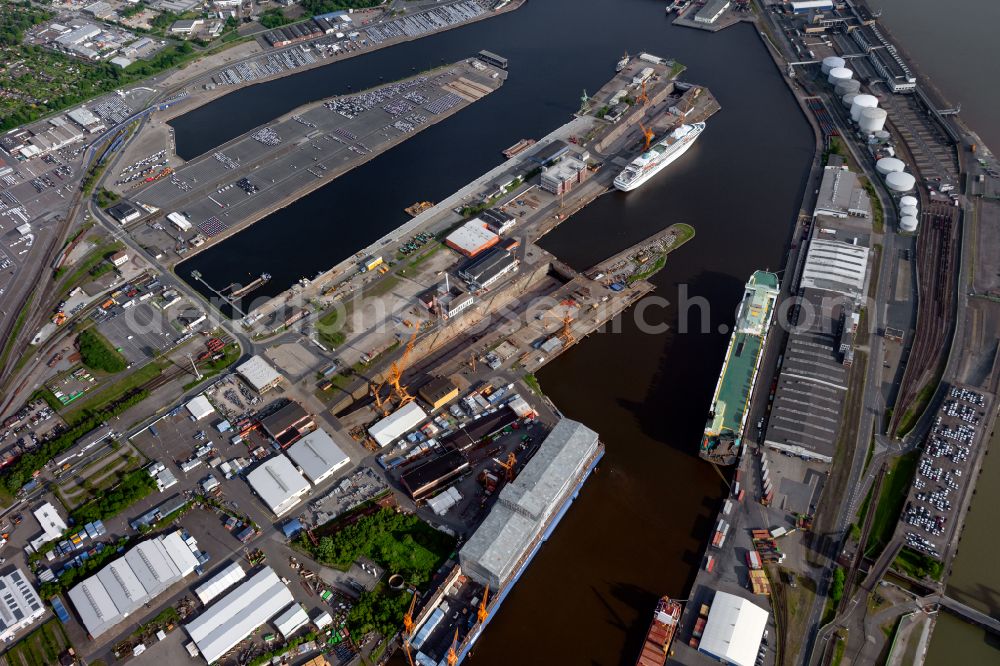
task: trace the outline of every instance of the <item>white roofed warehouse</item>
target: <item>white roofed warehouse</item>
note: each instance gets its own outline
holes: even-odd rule
[[[90,636],[96,638],[115,626],[130,614],[191,573],[198,565],[198,559],[179,531],[142,542],[68,591],[68,595]]]
[[[420,425],[428,417],[423,409],[413,401],[398,409],[389,416],[377,422],[369,428],[369,434],[378,443],[380,447],[384,447],[392,443],[398,438]]]
[[[196,420],[200,420],[214,413],[215,409],[204,394],[200,394],[187,403],[186,407],[192,417]]]
[[[18,568],[11,572],[0,576],[0,641],[10,641],[20,629],[28,627],[45,614],[46,610],[34,588]]]
[[[240,582],[246,578],[246,573],[238,561],[234,561],[225,567],[209,580],[205,583],[195,588],[195,593],[203,604],[207,605],[213,600],[236,584]]]
[[[278,454],[267,460],[249,473],[246,478],[254,491],[269,508],[275,516],[279,517],[283,515],[296,505],[310,488],[310,484],[295,467],[289,459],[283,454]]]
[[[279,385],[283,377],[261,356],[256,355],[236,367],[237,373],[256,391],[261,394]]]
[[[719,590],[715,595],[698,649],[702,652],[714,657],[725,663],[737,666],[754,666],[769,615],[768,611],[757,606],[748,600]]]
[[[184,627],[208,664],[216,662],[242,640],[294,602],[293,596],[271,567],[265,567],[221,598]]]
[[[350,463],[350,457],[336,444],[328,433],[320,428],[307,435],[287,449],[287,454],[312,484],[317,485],[326,479],[335,472]]]

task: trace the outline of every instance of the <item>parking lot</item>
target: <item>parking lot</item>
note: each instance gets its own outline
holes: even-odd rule
[[[144,361],[173,347],[181,334],[170,322],[166,313],[147,302],[142,302],[125,309],[116,307],[112,313],[104,314],[95,314],[95,319],[100,319],[98,329],[125,357],[129,364],[133,364]]]
[[[909,547],[936,558],[944,557],[957,527],[957,518],[963,504],[983,435],[982,425],[989,411],[991,400],[985,393],[955,385],[949,389],[946,399],[939,409],[933,426],[925,442],[902,520],[905,525],[905,541]]]

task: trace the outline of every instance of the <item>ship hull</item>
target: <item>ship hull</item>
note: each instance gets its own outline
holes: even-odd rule
[[[695,124],[694,133],[685,137],[681,145],[673,149],[670,155],[666,156],[658,163],[631,180],[623,180],[624,171],[614,180],[614,185],[619,191],[628,192],[637,189],[686,153],[694,144],[703,132],[705,127],[703,123]]]

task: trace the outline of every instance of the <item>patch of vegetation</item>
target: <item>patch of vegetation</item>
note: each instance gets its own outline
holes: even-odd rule
[[[95,396],[85,399],[81,398],[67,406],[64,418],[68,418],[68,413],[73,415],[92,410],[101,410],[106,405],[114,402],[161,375],[166,362],[160,361],[153,361],[145,365],[101,390]]]
[[[183,389],[186,391],[219,374],[224,371],[231,365],[237,361],[241,353],[239,345],[235,344],[231,344],[226,347],[222,357],[212,360],[205,364],[199,364],[199,368],[202,374],[202,379],[195,379],[184,385]]]
[[[106,209],[115,203],[120,200],[120,195],[102,187],[98,189],[98,190],[95,196],[96,201],[99,207]]]
[[[913,451],[895,460],[887,474],[882,486],[865,550],[866,554],[873,555],[886,546],[891,539],[907,496],[908,490],[919,459],[920,451]]]
[[[663,254],[659,256],[643,270],[638,272],[633,273],[627,278],[627,282],[630,284],[643,280],[653,276],[664,267],[667,259],[667,255]]]
[[[827,147],[823,155],[823,164],[827,165],[831,155],[838,155],[846,160],[849,157],[846,149],[838,137],[831,137]]]
[[[133,504],[149,495],[156,487],[156,482],[145,469],[137,469],[125,474],[113,488],[79,507],[71,512],[70,516],[77,525],[82,525],[97,520],[106,520],[118,514]]]
[[[371,286],[367,287],[364,293],[365,297],[379,297],[384,295],[390,291],[399,283],[400,278],[394,275],[386,275]]]
[[[844,569],[838,566],[834,569],[829,592],[829,596],[836,608],[843,596],[846,579],[846,575]]]
[[[836,633],[837,642],[834,649],[834,653],[831,662],[831,666],[840,666],[846,650],[847,642],[846,629],[845,631]]]
[[[869,179],[865,178],[861,178],[862,184],[870,199],[872,207],[873,219],[873,228],[876,233],[884,233],[884,210],[875,188]]]
[[[943,570],[944,564],[935,559],[906,547],[904,547],[900,552],[894,562],[894,566],[916,579],[931,578],[935,580],[940,580]]]
[[[0,356],[0,366],[4,366],[12,349],[16,339],[24,325],[34,297],[33,294],[29,296],[21,310],[20,310],[16,319],[10,335],[4,345],[3,352]]]
[[[33,631],[7,651],[4,656],[7,664],[11,666],[43,666],[58,663],[58,657],[71,645],[65,630],[57,619],[52,618]]]
[[[280,27],[292,23],[292,19],[286,17],[280,8],[271,8],[262,13],[259,17],[259,22],[263,27],[271,29]]]
[[[109,341],[92,327],[79,332],[77,343],[84,365],[93,370],[97,370],[109,373],[117,373],[126,369],[127,363],[124,357],[112,347]]]
[[[897,437],[902,437],[909,433],[915,425],[920,415],[922,415],[934,394],[941,379],[942,374],[939,372],[921,389],[908,409],[904,412],[897,425],[896,431]]]
[[[335,307],[318,319],[316,330],[317,333],[324,344],[333,349],[337,348],[344,343],[346,339],[346,335],[342,329],[338,324],[340,316],[339,308]]]
[[[415,515],[402,513],[384,507],[376,513],[364,517],[330,535],[320,537],[315,546],[305,533],[298,538],[298,545],[320,563],[345,570],[361,556],[368,557],[384,568],[391,574],[401,574],[407,583],[420,587],[428,582],[431,576],[442,564],[454,548],[454,539],[432,528]]]
[[[123,245],[117,242],[103,243],[92,250],[76,265],[71,275],[60,283],[60,288],[63,292],[67,292],[86,278],[95,267],[119,250],[123,249]],[[62,266],[55,271],[54,279],[59,280],[69,271],[69,266]]]
[[[352,635],[361,636],[371,631],[376,631],[384,637],[391,636],[397,632],[402,625],[403,618],[411,599],[411,594],[405,591],[389,592],[381,586],[374,591],[363,593],[358,601],[350,610],[347,617],[347,623],[348,629]]]
[[[316,632],[310,632],[300,637],[293,638],[280,647],[251,659],[246,666],[260,666],[271,663],[275,658],[289,653],[303,643],[316,640],[317,636]]]
[[[0,479],[0,483],[10,493],[15,493],[40,469],[55,456],[71,447],[81,437],[145,399],[150,394],[145,390],[138,390],[96,411],[87,410],[77,420],[67,420],[68,428],[57,436],[43,442],[30,451],[25,453],[15,462],[11,464]]]
[[[40,399],[45,401],[49,408],[55,411],[60,410],[63,406],[54,395],[47,387],[43,387],[33,392],[29,399],[29,402],[33,402]]]
[[[344,9],[365,9],[380,6],[385,0],[302,0],[301,5],[310,16],[314,16]]]
[[[538,395],[542,395],[542,390],[539,382],[537,378],[534,374],[530,373],[526,373],[523,378],[525,383],[532,391]]]

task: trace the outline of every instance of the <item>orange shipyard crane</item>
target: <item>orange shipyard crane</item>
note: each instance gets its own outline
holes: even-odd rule
[[[646,127],[640,120],[639,124],[643,134],[645,142],[643,150],[644,152],[649,149],[655,136],[654,132],[650,129]]]
[[[377,384],[373,381],[369,380],[369,391],[374,400],[377,411],[384,416],[388,416],[390,412],[388,404],[388,399],[382,397],[381,392],[384,386],[384,382],[381,384]]]
[[[483,597],[479,605],[477,612],[477,621],[482,625],[488,617],[487,604],[489,589],[489,583],[487,583],[484,592]]]
[[[458,657],[456,651],[456,647],[458,643],[458,629],[456,628],[453,641],[447,653],[446,660],[448,666],[456,666],[458,662]]]
[[[649,100],[646,87],[646,83],[644,80],[642,83],[641,93],[636,99],[636,104],[641,102],[644,106],[648,104]]]
[[[410,666],[414,666],[414,662],[410,650],[410,639],[414,628],[413,613],[417,596],[415,591],[412,596],[410,605],[403,618],[404,625],[403,630],[404,639],[403,642],[404,651]]]
[[[517,458],[513,452],[509,452],[506,462],[494,458],[494,461],[498,463],[506,472],[506,478],[508,483],[513,481],[515,474],[515,467],[517,462]]]
[[[387,380],[391,387],[393,392],[399,401],[399,408],[416,399],[408,393],[406,386],[401,384],[402,373],[406,367],[408,359],[414,347],[418,329],[415,329],[412,334],[403,354],[399,361],[394,361],[391,365]]]

